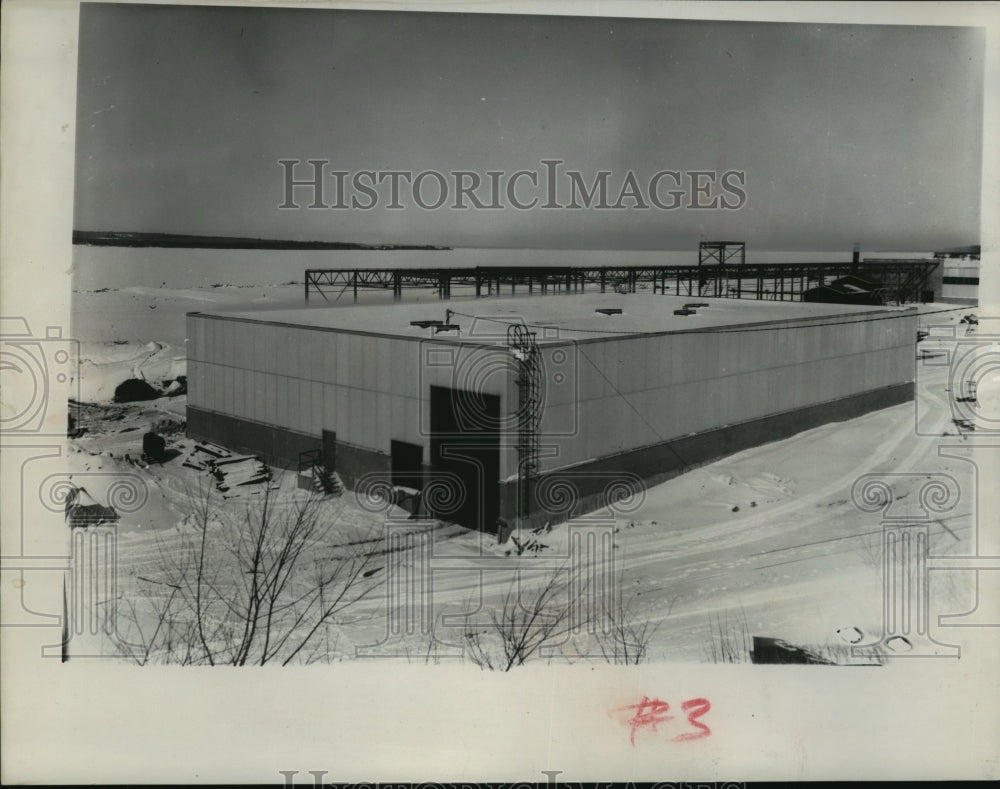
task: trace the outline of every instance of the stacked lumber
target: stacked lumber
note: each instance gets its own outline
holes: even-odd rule
[[[216,460],[213,465],[212,472],[217,481],[217,486],[220,491],[226,491],[233,487],[258,483],[270,480],[270,470],[255,456],[232,456],[232,457]]]
[[[215,462],[219,460],[231,457],[232,453],[225,449],[209,442],[196,443],[194,448],[182,465],[196,470],[203,471],[211,470]]]
[[[222,447],[208,442],[196,443],[190,454],[182,465],[200,471],[206,471],[212,474],[216,481],[217,488],[224,492],[234,487],[270,481],[271,477],[268,467],[254,455],[236,455]]]

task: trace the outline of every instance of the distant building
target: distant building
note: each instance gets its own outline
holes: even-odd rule
[[[938,271],[939,281],[934,283],[936,300],[946,303],[976,305],[979,301],[979,276],[981,257],[981,245],[967,245],[942,250],[934,253],[934,257],[939,261]]]
[[[942,279],[941,301],[947,303],[975,305],[979,303],[979,286],[980,260],[978,255],[964,255],[941,257]]]
[[[830,283],[812,288],[803,292],[803,301],[814,303],[866,305],[883,305],[882,288],[880,284],[855,276],[845,276]]]

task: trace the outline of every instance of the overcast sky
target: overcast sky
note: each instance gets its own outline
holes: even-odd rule
[[[984,36],[977,29],[744,23],[284,9],[87,4],[81,10],[78,92],[75,228],[87,229],[463,246],[646,249],[692,248],[699,239],[741,239],[757,249],[848,249],[857,240],[867,249],[931,249],[979,242]],[[611,170],[612,202],[628,169],[644,184],[657,170],[744,170],[747,205],[739,210],[472,210],[372,209],[278,210],[285,195],[281,159],[329,159],[331,169],[475,171],[539,169],[540,159],[557,158],[592,181],[598,170]]]

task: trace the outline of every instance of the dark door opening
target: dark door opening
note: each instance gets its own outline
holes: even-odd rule
[[[328,472],[332,472],[336,471],[336,432],[323,429],[322,434],[322,443],[323,463],[324,467]]]
[[[391,481],[394,486],[400,486],[417,490],[422,490],[424,486],[423,473],[423,446],[400,441],[391,440]]]
[[[431,428],[430,459],[432,470],[431,484],[437,480],[450,495],[427,496],[424,503],[433,516],[475,529],[494,532],[499,514],[500,439],[500,396],[453,389],[447,387],[431,386]]]

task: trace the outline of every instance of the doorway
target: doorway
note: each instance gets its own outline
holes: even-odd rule
[[[495,532],[499,509],[500,446],[500,396],[453,389],[449,387],[431,386],[431,438],[430,447],[431,483],[437,478],[450,490],[458,494],[450,497],[433,497],[439,508],[432,516],[478,530]]]

